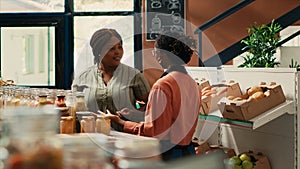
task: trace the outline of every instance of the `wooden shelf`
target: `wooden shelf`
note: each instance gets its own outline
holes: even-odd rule
[[[287,99],[287,101],[269,110],[264,113],[257,116],[250,120],[253,124],[252,128],[255,129],[265,124],[282,115],[286,113],[288,113],[293,114],[295,111],[294,101],[288,101]]]

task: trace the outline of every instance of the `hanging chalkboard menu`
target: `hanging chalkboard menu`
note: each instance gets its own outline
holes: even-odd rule
[[[146,3],[146,33],[147,31],[146,39],[150,41],[155,39],[159,33],[169,30],[174,32],[185,33],[185,0],[147,0]]]

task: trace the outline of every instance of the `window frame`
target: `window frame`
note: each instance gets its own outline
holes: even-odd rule
[[[73,81],[74,63],[74,16],[112,16],[116,15],[123,16],[134,15],[134,33],[135,31],[134,40],[134,67],[135,67],[142,71],[142,58],[141,54],[136,54],[142,52],[136,52],[142,49],[142,34],[136,34],[136,32],[142,32],[142,18],[141,14],[142,2],[138,0],[134,0],[134,7],[133,11],[127,11],[99,12],[74,12],[73,5],[73,0],[65,0],[65,11],[55,13],[51,12],[37,13],[0,13],[0,27],[18,27],[51,26],[55,27],[55,84],[54,86],[31,86],[29,87],[44,88],[70,89]],[[1,69],[1,58],[0,60],[0,71]]]
[[[66,19],[64,16],[60,16],[56,14],[48,14],[44,13],[34,14],[27,14],[21,13],[19,14],[4,14],[0,15],[0,27],[23,27],[46,26],[54,26],[55,28],[55,82],[55,86],[29,86],[32,87],[37,87],[58,88],[62,88],[67,85],[68,81],[63,81],[60,79],[64,79],[66,75],[66,71],[70,71],[68,66],[65,62],[66,58],[71,62],[71,58],[66,57],[69,55],[67,50],[65,50],[67,45],[64,43],[66,38],[68,38],[68,32],[65,28],[66,24]],[[1,70],[1,64],[0,67]]]

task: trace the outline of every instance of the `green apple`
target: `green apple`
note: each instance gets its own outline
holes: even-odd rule
[[[245,161],[246,160],[251,161],[250,155],[249,157],[248,155],[244,153],[242,154],[241,154],[239,158],[240,158],[241,161]]]
[[[229,159],[229,163],[236,165],[240,165],[242,161],[241,160],[238,156],[234,156]]]
[[[252,169],[254,166],[252,162],[248,160],[244,160],[242,163],[242,168],[245,169]]]
[[[233,169],[243,169],[242,166],[238,165],[235,165]]]

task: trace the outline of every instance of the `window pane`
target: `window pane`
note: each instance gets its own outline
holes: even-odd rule
[[[92,50],[89,43],[91,37],[95,31],[101,28],[112,28],[117,30],[123,38],[123,42],[124,54],[121,62],[134,67],[134,60],[133,56],[134,50],[133,46],[134,44],[134,33],[133,16],[79,16],[74,18],[74,71],[75,75],[86,69],[87,67],[93,65],[93,61],[94,57],[92,53]]]
[[[74,11],[79,12],[86,11],[133,11],[133,0],[74,0]]]
[[[2,79],[6,80],[10,79],[14,81],[17,85],[32,86],[55,86],[55,70],[54,65],[55,61],[54,50],[54,43],[55,27],[1,27],[1,73]]]
[[[0,13],[10,13],[29,12],[64,12],[64,0],[0,0]]]

